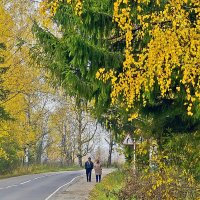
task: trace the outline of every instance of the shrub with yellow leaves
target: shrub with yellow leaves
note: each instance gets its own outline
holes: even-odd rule
[[[172,200],[182,199],[195,200],[200,198],[199,188],[199,184],[189,172],[185,169],[183,170],[175,165],[171,163],[170,159],[161,152],[157,152],[152,158],[151,162],[154,162],[154,166],[152,165],[140,168],[139,169],[137,165],[137,172],[133,171],[133,169],[127,174],[127,178],[125,182],[125,186],[120,190],[118,197],[120,199],[144,199],[149,200],[153,199]],[[145,145],[148,143],[143,143],[139,149],[139,156],[149,153],[145,150]]]

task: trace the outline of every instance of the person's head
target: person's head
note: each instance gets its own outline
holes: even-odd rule
[[[88,157],[88,161],[91,161],[91,157]]]

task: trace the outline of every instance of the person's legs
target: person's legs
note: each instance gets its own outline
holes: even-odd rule
[[[101,175],[99,175],[99,182],[101,182]]]
[[[98,182],[98,175],[96,175],[96,182]]]
[[[91,174],[92,170],[89,170],[89,175],[88,173],[89,177],[89,182],[91,182]]]
[[[101,179],[101,175],[99,175],[98,180],[100,183]]]
[[[86,172],[87,182],[89,181],[89,172],[86,168]]]

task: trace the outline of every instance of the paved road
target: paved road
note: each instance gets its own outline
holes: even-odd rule
[[[80,171],[56,172],[40,174],[28,175],[16,177],[0,180],[0,200],[46,200],[51,199],[50,196],[60,187],[66,184],[71,182],[74,178],[79,176],[83,174],[83,170]]]

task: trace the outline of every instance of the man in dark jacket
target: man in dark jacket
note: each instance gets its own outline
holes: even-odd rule
[[[93,162],[92,162],[90,157],[89,156],[88,161],[85,162],[85,166],[86,172],[87,182],[91,182],[91,175],[93,167]]]

